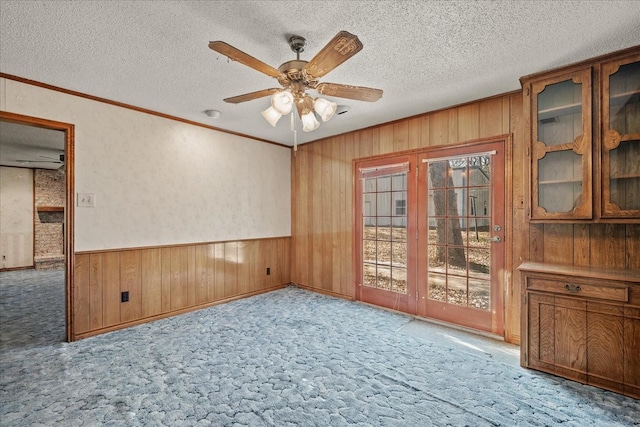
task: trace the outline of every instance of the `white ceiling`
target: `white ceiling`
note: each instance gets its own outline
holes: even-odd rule
[[[640,44],[640,1],[221,1],[0,1],[0,72],[140,107],[286,145],[293,143],[288,120],[281,120],[274,129],[259,114],[270,104],[267,97],[237,105],[223,103],[222,98],[278,86],[278,81],[208,49],[208,41],[222,40],[274,67],[295,57],[286,40],[292,33],[307,38],[307,47],[300,59],[310,60],[340,29],[358,35],[365,49],[320,80],[383,89],[384,97],[375,103],[334,98],[340,104],[350,105],[350,111],[320,125],[319,129],[310,133],[298,132],[301,143],[465,102],[520,89],[519,77]],[[220,119],[208,119],[203,112],[213,108],[222,112]]]

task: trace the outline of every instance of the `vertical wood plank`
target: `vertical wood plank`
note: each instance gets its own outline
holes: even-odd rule
[[[512,132],[513,160],[512,174],[511,178],[513,195],[513,202],[514,208],[526,209],[525,203],[526,187],[528,185],[527,168],[528,158],[526,154],[528,145],[527,140],[525,135],[524,122],[522,118],[523,112],[522,95],[510,97],[510,101],[511,109],[511,114],[509,118],[510,126],[504,133]]]
[[[171,309],[171,248],[166,247],[161,249],[161,305],[162,313],[168,313]]]
[[[252,290],[255,291],[265,289],[266,285],[266,275],[265,254],[264,256],[265,248],[265,240],[258,240],[255,244],[255,251],[253,259],[253,273],[252,271],[253,283]],[[302,256],[299,260],[304,259]]]
[[[162,266],[161,249],[157,248],[141,250],[141,289],[142,311],[142,316],[145,317],[153,316],[162,313]]]
[[[442,111],[430,115],[429,126],[429,146],[435,146],[446,145],[449,141],[449,114],[447,110]]]
[[[120,258],[121,292],[129,292],[129,301],[121,304],[121,322],[127,322],[137,320],[142,317],[142,298],[141,275],[141,259],[139,250],[126,250],[120,252]]]
[[[588,266],[590,261],[590,226],[587,224],[573,224],[574,238],[573,265]]]
[[[374,154],[373,143],[373,132],[371,128],[369,128],[358,132],[359,138],[359,158],[363,158],[371,156]]]
[[[393,152],[405,151],[409,149],[409,124],[408,120],[404,120],[393,123]]]
[[[299,244],[299,240],[301,233],[299,226],[300,218],[298,217],[304,213],[303,209],[301,209],[300,188],[301,185],[300,180],[300,163],[297,157],[297,153],[292,150],[291,153],[291,235],[292,243],[295,247]],[[298,267],[296,261],[293,265],[296,271]],[[297,277],[297,271],[292,272],[293,277]],[[291,255],[295,258],[298,252],[295,252]],[[252,290],[254,286],[252,282],[251,286]]]
[[[120,310],[121,310],[120,293],[120,253],[115,251],[101,254],[102,258],[103,305],[104,303],[103,316],[103,323],[104,327],[116,325],[120,323],[121,319]]]
[[[253,242],[246,242],[242,241],[237,243],[237,254],[238,288],[238,294],[242,294],[250,292],[252,285],[252,280],[251,275],[253,262],[252,257]]]
[[[626,228],[624,224],[594,224],[590,226],[591,228],[591,246],[593,250],[590,251],[590,265],[594,267],[615,268],[625,268],[626,261],[625,246],[625,232]]]
[[[332,197],[331,204],[331,222],[329,225],[329,235],[331,236],[332,250],[332,277],[330,281],[332,292],[340,292],[343,257],[342,253],[344,226],[341,213],[344,208],[344,177],[341,171],[343,169],[344,145],[344,136],[332,137],[332,153],[331,188],[334,189],[331,193]]]
[[[455,144],[463,141],[459,140],[458,130],[458,108],[455,108],[447,110],[448,114],[448,144]]]
[[[626,237],[626,263],[626,268],[631,269],[640,269],[640,224],[627,224],[625,229]]]
[[[195,245],[190,245],[186,247],[187,251],[187,306],[190,307],[195,305],[196,297],[196,274],[195,251]]]
[[[215,300],[223,299],[225,295],[225,290],[224,286],[225,282],[225,243],[216,243],[215,246]]]
[[[495,98],[483,101],[478,104],[479,108],[478,112],[479,116],[479,132],[478,137],[481,138],[501,135],[505,133],[503,130],[503,102],[504,98],[500,97]]]
[[[170,247],[171,255],[171,310],[178,310],[187,307],[188,301],[188,252],[187,247]]]
[[[102,272],[102,257],[98,254],[90,254],[90,274],[89,278],[90,296],[90,330],[100,329],[103,325],[103,295]]]
[[[372,129],[371,134],[371,146],[373,151],[372,152],[373,155],[379,155],[381,154],[380,139],[380,129],[381,128],[377,127]]]
[[[319,275],[320,275],[320,281],[314,285],[326,289],[332,289],[333,269],[333,236],[331,231],[332,221],[332,209],[333,195],[334,191],[325,191],[329,188],[332,188],[332,168],[333,158],[331,140],[326,140],[321,143],[322,147],[322,165],[321,184],[322,192],[320,209],[322,210],[320,231],[319,235],[321,242],[319,246],[320,250],[320,258],[315,259],[321,259]]]
[[[323,252],[322,241],[323,207],[324,198],[321,196],[328,191],[322,188],[322,148],[319,142],[313,143],[312,174],[312,183],[313,187],[310,199],[314,199],[316,203],[311,208],[313,213],[310,234],[312,253],[310,260],[311,274],[309,285],[313,287],[320,287],[322,282],[322,262]]]
[[[468,141],[478,139],[480,135],[479,112],[480,109],[478,103],[468,104],[469,105],[462,106],[457,109],[457,136],[456,141]]]
[[[420,146],[418,147],[424,148],[428,147],[433,144],[430,139],[430,130],[431,116],[426,114],[421,117],[420,125],[421,130],[420,141]]]
[[[90,255],[75,255],[74,266],[74,314],[73,323],[75,333],[82,333],[91,329],[90,324],[91,305],[90,304]]]
[[[208,258],[208,245],[200,244],[195,246],[195,262],[194,269],[195,275],[194,292],[195,290],[194,304],[199,305],[206,303],[208,300]]]
[[[389,123],[388,125],[384,125],[377,128],[379,133],[379,149],[378,154],[385,154],[394,152],[394,125]]]
[[[350,202],[352,195],[351,184],[353,152],[353,145],[349,134],[344,137],[346,142],[341,149],[341,154],[342,161],[340,171],[340,181],[341,185],[340,189],[341,195],[340,206],[341,240],[341,259],[340,288],[338,292],[344,295],[348,295],[351,284],[351,262],[349,259],[352,253],[351,249],[353,229],[351,223],[352,206]]]
[[[545,237],[543,224],[530,224],[529,231],[529,240],[530,246],[529,250],[530,260],[537,262],[544,262],[544,243]]]
[[[407,149],[411,150],[421,147],[421,137],[422,131],[421,126],[422,120],[422,116],[417,116],[409,119],[407,125],[407,134],[408,138]]]
[[[225,297],[232,297],[238,293],[238,242],[224,242],[225,250],[225,274],[224,293]]]
[[[544,258],[544,262],[550,263],[567,264],[567,254],[572,258],[573,250],[573,229],[571,224],[555,224],[544,224],[544,239],[543,244]]]
[[[216,261],[215,244],[211,243],[211,244],[206,245],[206,255],[207,295],[207,302],[212,302],[216,299],[215,295],[216,265]]]

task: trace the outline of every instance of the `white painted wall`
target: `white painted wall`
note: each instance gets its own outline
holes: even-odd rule
[[[7,79],[0,79],[0,108],[5,111],[68,123],[75,124],[75,192],[95,194],[95,208],[75,207],[75,250],[80,251],[269,237],[290,236],[290,149],[196,126]]]
[[[34,217],[33,206],[33,173],[31,169],[0,166],[0,268],[12,268],[33,266]]]

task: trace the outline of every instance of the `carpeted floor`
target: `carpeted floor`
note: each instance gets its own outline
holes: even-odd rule
[[[62,272],[25,271],[0,273],[0,426],[338,426],[349,425],[372,426],[555,426],[625,426],[640,425],[640,401],[526,369],[518,366],[518,348],[498,341],[420,321],[399,314],[290,287],[285,289],[71,343],[64,343],[64,290]]]

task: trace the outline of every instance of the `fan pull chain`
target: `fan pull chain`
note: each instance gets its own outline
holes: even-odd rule
[[[297,131],[295,128],[295,116],[293,111],[292,110],[291,117],[291,129],[293,133],[294,137],[294,156],[297,151]]]

